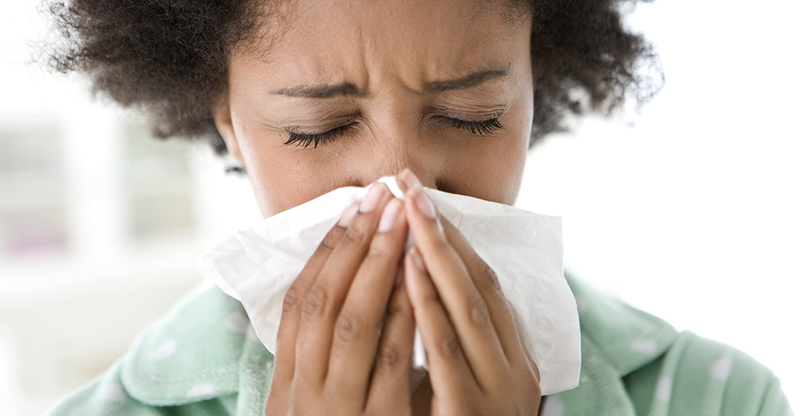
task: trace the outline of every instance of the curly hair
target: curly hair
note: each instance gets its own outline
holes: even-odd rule
[[[61,73],[80,72],[89,76],[95,94],[105,95],[125,107],[138,108],[151,116],[154,136],[161,138],[180,136],[207,140],[219,154],[226,153],[225,144],[215,127],[212,111],[215,100],[227,89],[228,75],[227,63],[230,52],[256,35],[259,17],[266,11],[253,0],[45,0],[46,9],[54,19],[62,40],[50,53],[50,66]],[[639,34],[633,33],[623,26],[621,8],[624,2],[633,5],[638,0],[512,0],[511,5],[523,8],[532,19],[531,48],[534,70],[534,114],[530,145],[550,133],[567,130],[564,116],[591,111],[608,115],[630,98],[640,105],[649,100],[664,82],[653,47]],[[641,68],[657,69],[648,72]]]

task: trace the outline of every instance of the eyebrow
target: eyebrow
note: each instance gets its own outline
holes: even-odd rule
[[[362,97],[366,94],[351,83],[343,83],[336,85],[310,86],[301,86],[273,91],[270,94],[304,98],[318,98],[322,99],[338,96],[349,96]],[[495,79],[506,77],[510,75],[509,69],[491,69],[473,73],[463,77],[451,80],[441,81],[434,81],[425,86],[424,91],[428,93],[465,89],[470,88]]]
[[[506,77],[510,75],[509,69],[491,69],[470,74],[464,77],[452,80],[442,81],[435,81],[426,86],[425,92],[439,92],[453,90],[465,89],[496,79]]]
[[[350,83],[344,83],[339,85],[327,86],[302,86],[272,91],[272,95],[282,95],[291,97],[310,98],[328,98],[336,96],[361,96],[364,94],[359,91],[357,87]]]

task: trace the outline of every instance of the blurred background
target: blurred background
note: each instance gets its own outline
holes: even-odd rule
[[[637,115],[631,113],[611,120],[592,118],[577,121],[573,133],[553,136],[531,151],[518,207],[563,217],[566,268],[605,291],[687,330],[736,346],[771,368],[781,379],[795,409],[800,408],[800,360],[796,352],[800,264],[800,134],[795,124],[800,107],[798,3],[772,0],[762,2],[673,0],[640,5],[629,21],[656,43],[668,79],[662,92]],[[162,142],[149,138],[145,121],[103,102],[92,101],[82,80],[55,76],[29,62],[46,25],[36,10],[39,0],[17,0],[0,6],[0,199],[0,415],[31,415],[43,412],[53,401],[90,380],[121,356],[138,333],[201,280],[194,268],[194,259],[230,233],[260,219],[246,179],[223,173],[226,163],[204,147],[180,141]]]

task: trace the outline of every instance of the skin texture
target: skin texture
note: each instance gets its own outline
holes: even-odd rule
[[[401,203],[381,184],[333,228],[287,294],[277,344],[275,371],[266,410],[267,415],[302,414],[535,414],[539,407],[538,370],[521,342],[506,302],[492,273],[453,226],[439,218],[421,186],[512,205],[518,193],[533,116],[533,88],[530,53],[530,18],[511,22],[501,6],[450,0],[389,2],[299,0],[283,11],[270,28],[281,36],[263,36],[271,43],[233,53],[230,60],[230,90],[214,109],[214,120],[231,154],[246,167],[262,214],[268,217],[343,186],[365,186],[385,175],[399,174],[407,199]],[[412,397],[408,384],[414,322],[419,327],[428,356],[430,375]],[[325,140],[299,147],[291,134],[324,134]],[[404,255],[403,247],[409,231],[416,238],[417,246]],[[394,285],[401,263],[406,281]],[[379,325],[385,310],[386,316],[382,332]]]
[[[231,154],[247,168],[262,215],[268,217],[342,186],[365,186],[385,175],[392,175],[407,167],[416,173],[424,186],[513,205],[519,188],[533,116],[529,23],[508,24],[499,5],[483,11],[478,7],[486,2],[476,2],[473,8],[456,1],[436,2],[414,1],[377,4],[337,1],[323,2],[298,0],[271,28],[280,34],[268,49],[239,51],[230,58],[230,94],[215,111],[215,120]],[[496,69],[509,71],[509,75],[465,89],[426,94],[425,87],[433,82],[457,79],[476,72]],[[350,83],[364,96],[332,96],[328,98],[301,98],[271,93],[303,86],[336,85]],[[288,129],[303,133],[319,133],[348,124],[352,119],[354,127],[331,142],[308,148],[284,144],[289,138]],[[484,121],[500,110],[505,112],[498,120],[504,128],[494,134],[479,136],[457,129],[441,118],[450,116],[467,121]]]

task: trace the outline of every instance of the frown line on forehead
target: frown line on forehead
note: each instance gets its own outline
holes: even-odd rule
[[[485,83],[491,81],[508,77],[510,74],[510,64],[504,69],[488,69],[474,72],[458,78],[447,80],[433,81],[424,86],[423,91],[427,94],[446,91],[466,89],[474,87]],[[353,97],[362,97],[366,96],[366,91],[361,90],[351,83],[344,83],[333,85],[321,85],[299,86],[276,90],[271,92],[272,95],[277,95],[302,98],[316,98],[320,99],[329,98],[340,96]]]

